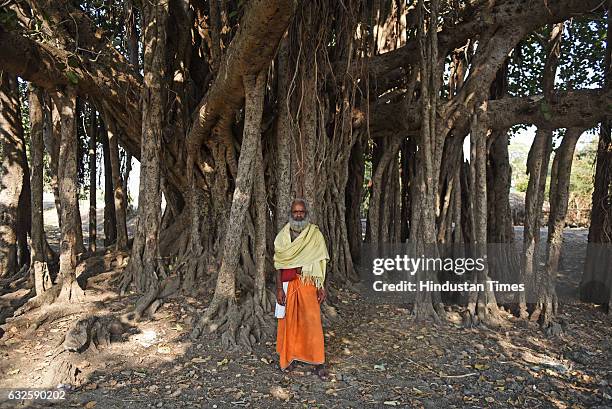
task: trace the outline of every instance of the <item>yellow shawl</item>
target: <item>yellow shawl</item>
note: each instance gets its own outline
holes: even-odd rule
[[[281,230],[276,237],[274,243],[275,250],[274,259],[274,267],[277,269],[295,268],[302,267],[301,280],[305,283],[312,283],[318,288],[322,288],[324,283],[327,263],[329,257],[324,238],[318,227],[311,223],[305,228],[293,242],[291,241],[290,230],[290,225],[288,222]]]

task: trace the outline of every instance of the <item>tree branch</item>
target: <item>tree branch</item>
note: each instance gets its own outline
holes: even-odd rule
[[[591,128],[606,118],[612,117],[612,89],[585,89],[572,91],[555,93],[549,102],[545,102],[544,95],[539,95],[524,97],[508,97],[488,101],[488,111],[484,120],[491,124],[494,129],[504,129],[519,124],[531,124],[541,127],[557,128],[578,127]],[[371,123],[372,134],[376,137],[393,132],[413,133],[418,131],[420,126],[419,108],[413,104],[409,105],[403,99],[393,103],[374,105],[371,109],[372,116]]]
[[[286,30],[296,8],[296,2],[292,0],[258,0],[249,2],[239,29],[227,50],[215,80],[196,110],[197,116],[194,120],[191,131],[187,139],[187,151],[190,156],[187,171],[191,172],[193,161],[197,160],[197,154],[203,141],[209,136],[213,127],[227,128],[232,120],[235,110],[242,106],[244,98],[244,91],[242,79],[245,75],[258,73],[270,63],[277,49],[278,44]]]
[[[530,31],[541,26],[566,20],[577,15],[583,15],[593,11],[603,4],[601,0],[558,0],[554,1],[532,0],[506,0],[494,2],[494,7],[490,9],[489,2],[484,3],[465,21],[445,28],[438,34],[439,44],[439,55],[445,55],[450,51],[465,44],[469,39],[478,37],[481,33],[494,27],[524,27]],[[385,90],[385,84],[396,82],[386,79],[390,75],[397,76],[397,72],[408,66],[415,64],[418,60],[418,44],[414,37],[403,47],[371,58],[369,65],[369,73],[372,83],[376,85],[381,92]]]
[[[541,127],[563,128],[574,127],[590,128],[607,117],[612,117],[612,89],[587,89],[558,93],[549,101],[545,101],[542,95],[520,98],[506,98],[489,101],[489,111],[486,119],[496,128],[500,129],[507,128],[520,123],[531,124]]]
[[[32,40],[17,33],[6,31],[0,25],[0,69],[5,70],[50,91],[70,85],[74,85],[79,95],[89,96],[100,109],[108,108],[121,131],[122,137],[121,143],[130,154],[138,158],[140,154],[140,115],[139,102],[141,82],[130,70],[118,70],[116,66],[103,64],[99,61],[94,62],[59,48]]]

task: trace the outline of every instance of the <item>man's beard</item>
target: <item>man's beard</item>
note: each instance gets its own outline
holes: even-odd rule
[[[304,219],[300,221],[296,220],[291,216],[289,217],[290,229],[292,230],[299,233],[303,231],[310,223],[309,217],[308,216],[304,217]]]

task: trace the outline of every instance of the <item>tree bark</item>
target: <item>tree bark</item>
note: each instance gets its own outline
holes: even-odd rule
[[[221,264],[217,278],[217,283],[213,298],[206,312],[199,320],[192,333],[192,337],[197,338],[212,319],[219,315],[227,315],[228,327],[222,336],[224,346],[229,347],[236,344],[236,332],[238,324],[236,315],[235,274],[239,260],[244,221],[251,197],[254,169],[261,143],[260,126],[263,108],[263,100],[266,75],[264,70],[256,76],[248,76],[244,77],[245,99],[245,121],[236,181],[229,219],[224,240]]]
[[[44,150],[43,133],[44,113],[43,109],[44,105],[44,97],[41,91],[30,84],[29,91],[29,105],[31,153],[31,200],[32,218],[31,241],[31,269],[34,282],[35,291],[37,296],[41,295],[50,288],[52,284],[48,266],[45,245],[46,245],[43,216],[43,160]]]
[[[16,273],[19,268],[18,250],[19,242],[23,240],[23,227],[19,222],[19,207],[25,176],[29,179],[22,124],[17,78],[5,73],[0,80],[0,146],[2,154],[2,173],[0,177],[0,278]]]
[[[475,114],[470,135],[471,153],[472,182],[470,191],[473,204],[472,208],[474,257],[487,259],[487,174],[487,140],[489,129],[488,125],[481,120],[482,116]],[[482,269],[474,272],[474,282],[484,286],[484,291],[471,292],[469,296],[468,307],[470,321],[468,324],[472,325],[482,322],[490,326],[499,326],[499,313],[494,292],[490,288],[488,284],[490,280],[487,261]],[[479,112],[486,112],[486,102],[480,107]]]
[[[555,154],[552,167],[549,194],[550,211],[548,222],[548,230],[546,263],[538,293],[538,299],[533,319],[537,318],[540,324],[545,328],[549,326],[557,313],[558,303],[555,286],[562,243],[569,198],[571,168],[576,144],[584,129],[580,128],[569,128],[566,132],[558,149]]]
[[[61,220],[60,265],[57,285],[62,288],[58,296],[58,301],[80,302],[84,296],[84,292],[79,286],[76,279],[77,250],[77,219],[78,197],[77,164],[76,105],[76,97],[75,90],[71,87],[67,87],[65,91],[54,95],[54,101],[60,112],[61,124],[61,138],[59,144],[59,152],[58,163],[63,164],[59,168],[58,179],[61,209]]]
[[[49,131],[44,139],[45,147],[49,155],[49,163],[51,186],[53,191],[58,223],[60,228],[62,223],[61,216],[61,209],[58,180],[58,168],[59,148],[61,137],[61,122],[59,109],[53,101],[53,97],[54,93],[49,93],[50,96],[48,102],[49,107],[48,126]]]
[[[281,42],[278,54],[278,114],[276,126],[276,166],[275,170],[276,180],[276,195],[275,228],[278,233],[288,221],[288,215],[290,210],[292,177],[291,166],[291,144],[293,140],[293,130],[289,110],[289,90],[290,74],[288,56],[288,39],[286,36]]]
[[[61,195],[59,189],[59,176],[61,172],[60,151],[61,137],[63,130],[62,126],[61,109],[57,101],[66,101],[58,95],[58,92],[51,93],[52,105],[51,111],[52,129],[53,131],[45,141],[46,148],[50,155],[51,183],[54,193],[56,208],[58,215],[58,221],[60,228],[63,223],[61,205]],[[77,200],[77,208],[71,213],[75,220],[75,225],[77,253],[82,253],[86,250],[83,243],[82,222],[79,206]],[[76,188],[78,193],[78,185]]]
[[[546,127],[540,127],[537,131],[527,159],[527,171],[529,178],[525,201],[525,218],[524,227],[523,250],[521,261],[521,282],[525,284],[526,291],[519,293],[519,313],[522,318],[526,318],[528,313],[527,308],[526,298],[534,297],[539,276],[537,271],[539,260],[540,222],[552,145],[553,129]],[[542,103],[544,105],[553,98],[554,88],[554,82],[559,62],[560,51],[563,29],[563,22],[552,27],[550,37],[546,48],[547,54],[542,80],[542,87],[545,99]]]
[[[416,243],[418,255],[425,249],[418,246],[429,246],[426,256],[437,258],[436,216],[438,187],[438,168],[435,163],[442,154],[440,144],[444,137],[437,127],[438,92],[440,81],[438,74],[438,40],[437,35],[438,1],[432,1],[430,7],[430,16],[425,25],[425,9],[423,0],[418,1],[419,18],[418,32],[420,52],[420,71],[422,126],[418,141],[416,159],[419,164],[415,178],[415,185],[413,189],[412,217],[410,232],[410,241]],[[442,307],[440,294],[427,291],[418,291],[414,307],[414,314],[417,320],[430,320],[439,321],[444,311]],[[419,270],[416,275],[418,282],[436,281],[435,272]]]
[[[160,280],[166,277],[165,268],[160,258],[159,243],[159,232],[161,216],[161,152],[162,131],[164,127],[165,99],[163,88],[163,79],[165,74],[166,42],[166,24],[168,17],[168,0],[157,0],[145,4],[143,8],[144,43],[144,86],[142,94],[142,135],[141,166],[138,211],[139,218],[131,253],[129,264],[124,273],[123,279],[120,287],[123,292],[133,283],[137,291],[144,294],[135,307],[135,318],[139,320],[144,312],[159,294]]]

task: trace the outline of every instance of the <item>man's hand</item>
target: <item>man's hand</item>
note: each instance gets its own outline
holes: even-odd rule
[[[282,287],[281,288],[277,288],[276,296],[277,300],[277,303],[284,306],[286,302],[286,296],[284,291]]]
[[[321,304],[325,301],[326,297],[326,292],[324,288],[320,288],[318,289],[317,290],[317,299],[319,304]]]

